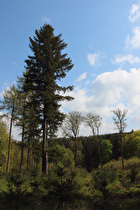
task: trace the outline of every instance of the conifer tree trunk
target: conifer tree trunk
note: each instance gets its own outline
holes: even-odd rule
[[[13,119],[14,107],[12,110],[12,114],[10,124],[9,138],[8,149],[8,155],[7,164],[6,173],[10,172],[9,171],[10,165],[10,158],[11,144],[11,139],[12,129]]]
[[[47,127],[46,130],[46,174],[48,174],[49,167],[48,158],[48,151],[47,153],[48,149],[48,127],[46,126]]]
[[[23,159],[24,145],[24,133],[25,127],[25,123],[23,121],[23,126],[22,135],[22,139],[21,152],[21,156],[20,167],[20,171],[21,173],[23,163]]]
[[[28,146],[27,159],[27,169],[25,170],[29,171],[30,158],[30,143],[28,138]]]
[[[77,145],[76,136],[75,138],[75,149],[74,156],[75,162],[75,166],[77,166]]]
[[[101,166],[101,169],[103,169],[103,164],[101,150],[101,144],[99,134],[99,127],[97,127],[97,144],[99,157]]]
[[[47,155],[46,150],[47,142],[46,127],[47,127],[46,124],[46,117],[44,113],[43,131],[43,143],[42,147],[43,145],[42,150],[42,172],[46,174],[47,174]]]
[[[103,169],[103,164],[101,151],[101,146],[99,141],[98,144],[98,151],[101,165],[101,169]]]
[[[101,169],[103,169],[103,163],[102,158],[101,147],[101,143],[98,135],[97,134],[96,140],[98,151],[99,158],[101,166]]]
[[[120,133],[121,143],[121,148],[122,162],[122,170],[124,170],[124,161],[123,148],[123,139],[122,132]]]

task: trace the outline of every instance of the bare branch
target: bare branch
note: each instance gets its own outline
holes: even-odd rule
[[[115,127],[119,130],[120,133],[122,133],[125,129],[127,126],[126,122],[126,118],[125,118],[128,111],[127,110],[123,110],[123,111],[118,108],[118,109],[111,111],[113,112],[115,116],[113,116],[113,119]]]

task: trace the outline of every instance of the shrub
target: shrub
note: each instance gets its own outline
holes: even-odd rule
[[[107,169],[101,170],[99,169],[93,172],[92,175],[94,182],[94,188],[101,191],[103,195],[104,198],[107,199],[105,198],[109,197],[109,192],[107,188],[108,184],[113,182],[116,181],[117,173],[116,174],[116,169],[110,168],[111,169]]]
[[[137,168],[135,164],[134,164],[131,169],[130,172],[129,176],[131,181],[131,183],[132,183],[136,182],[138,174],[139,174],[140,169]]]
[[[5,197],[5,201],[7,206],[8,204],[10,209],[12,205],[12,204],[16,206],[15,209],[18,209],[18,205],[19,207],[20,202],[24,201],[25,196],[24,198],[25,193],[27,190],[26,186],[24,184],[26,180],[23,177],[18,171],[14,170],[12,170],[12,173],[6,176],[7,185],[7,189],[8,190],[4,191]]]
[[[55,171],[50,171],[49,176],[48,174],[48,179],[44,182],[44,186],[48,193],[47,198],[57,201],[61,203],[69,199],[75,190],[77,186],[77,184],[75,180],[76,173],[74,172],[70,172],[66,169],[63,167],[58,166],[53,170]]]
[[[134,157],[127,160],[124,160],[125,169],[127,170],[132,168],[134,164],[136,168],[140,168],[140,158],[136,157]],[[104,169],[112,167],[113,168],[117,168],[115,169],[121,170],[122,168],[121,161],[121,157],[119,157],[118,160],[113,160],[104,165]]]

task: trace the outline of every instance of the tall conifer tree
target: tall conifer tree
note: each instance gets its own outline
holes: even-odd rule
[[[67,44],[61,39],[61,34],[57,36],[54,35],[54,28],[50,25],[46,24],[38,30],[35,30],[35,35],[33,38],[29,38],[30,40],[30,44],[29,46],[33,53],[33,55],[28,57],[25,61],[26,65],[26,69],[28,69],[28,74],[24,74],[25,80],[24,91],[32,90],[33,95],[32,98],[38,109],[40,116],[40,121],[42,125],[43,130],[42,163],[42,172],[47,173],[47,160],[48,158],[46,153],[48,145],[48,136],[52,135],[52,131],[55,132],[57,128],[61,123],[64,118],[64,114],[60,112],[59,108],[61,106],[59,102],[63,100],[72,100],[73,98],[69,96],[65,96],[60,93],[73,89],[73,86],[61,87],[57,82],[63,78],[65,78],[67,72],[71,70],[73,66],[71,59],[67,58],[67,54],[62,54],[62,50],[66,48]]]

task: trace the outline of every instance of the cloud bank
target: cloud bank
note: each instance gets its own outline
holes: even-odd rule
[[[72,110],[80,111],[83,115],[89,112],[99,114],[103,118],[102,133],[109,133],[114,131],[113,125],[111,121],[112,121],[112,110],[117,108],[124,109],[128,109],[128,117],[134,116],[129,120],[134,122],[138,121],[137,117],[137,113],[140,113],[140,87],[139,83],[140,73],[140,69],[131,68],[129,72],[120,68],[111,72],[106,72],[99,75],[96,78],[92,83],[92,88],[89,95],[89,91],[86,87],[82,89],[76,87],[73,92],[69,94],[75,98],[73,101],[67,103],[63,101],[62,108],[65,113]],[[110,121],[108,124],[108,120]],[[140,124],[140,119],[139,122]]]

